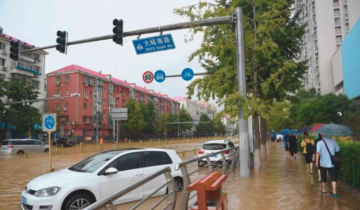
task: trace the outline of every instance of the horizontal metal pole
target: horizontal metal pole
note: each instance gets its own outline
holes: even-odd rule
[[[171,171],[170,167],[167,167],[161,170],[160,170],[146,178],[127,187],[101,200],[100,200],[85,208],[84,210],[94,210],[105,207],[105,206],[122,196],[145,184],[166,172],[171,172]]]
[[[152,33],[169,31],[185,29],[194,27],[203,26],[208,26],[222,24],[226,24],[233,23],[233,17],[231,16],[222,16],[224,17],[219,17],[195,21],[186,22],[174,24],[155,27],[124,32],[122,37],[135,36],[139,36],[144,34],[148,34]],[[68,42],[68,46],[73,45],[93,42],[111,39],[113,38],[114,34],[110,34],[112,35],[107,35],[91,38]],[[42,47],[21,51],[21,53],[23,52],[27,52],[54,48],[57,46],[55,45],[50,45],[48,46]]]
[[[14,102],[4,103],[4,105],[12,105],[26,103],[32,103],[36,102],[45,101],[59,99],[64,100],[62,99],[74,97],[78,97],[81,95],[79,94],[80,95],[67,96],[59,97],[45,98],[41,99],[37,99],[25,101],[20,101]]]
[[[211,122],[173,122],[171,123],[167,123],[168,125],[173,124],[185,124],[194,123],[207,124]]]
[[[207,75],[209,73],[205,72],[200,72],[202,73],[194,73],[194,77],[195,76]],[[182,75],[180,74],[178,75],[166,75],[166,78],[178,77],[182,77]]]

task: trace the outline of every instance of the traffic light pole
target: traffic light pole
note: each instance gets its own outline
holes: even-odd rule
[[[136,36],[153,33],[186,29],[190,28],[208,26],[224,24],[235,24],[236,37],[237,49],[237,67],[238,89],[239,93],[241,97],[246,98],[247,95],[246,90],[246,84],[244,46],[244,37],[242,13],[242,9],[238,6],[235,11],[232,15],[201,20],[197,21],[193,21],[174,24],[155,27],[124,32],[123,33],[123,37]],[[247,119],[244,118],[243,110],[239,105],[239,143],[240,147],[239,151],[240,155],[240,177],[246,178],[250,177],[249,162],[249,143]],[[91,38],[68,42],[67,46],[100,41],[104,40],[113,39],[114,34]],[[26,52],[49,49],[57,47],[55,45],[49,45],[51,46],[40,47],[22,51],[22,52]]]

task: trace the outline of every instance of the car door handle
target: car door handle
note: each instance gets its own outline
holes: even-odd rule
[[[137,177],[144,175],[143,174],[143,173],[139,173],[139,174],[134,175]]]

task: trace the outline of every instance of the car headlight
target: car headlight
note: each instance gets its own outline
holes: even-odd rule
[[[62,188],[58,187],[51,187],[43,189],[42,189],[35,192],[34,196],[41,197],[48,197],[56,195],[60,190]]]

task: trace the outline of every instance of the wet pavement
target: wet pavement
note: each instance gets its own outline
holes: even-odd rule
[[[235,173],[230,175],[223,188],[228,194],[228,206],[230,210],[251,209],[334,209],[360,209],[360,200],[349,192],[342,186],[338,186],[338,192],[339,198],[336,199],[332,198],[330,193],[324,194],[320,193],[320,186],[317,180],[317,174],[310,174],[306,173],[304,159],[298,155],[298,160],[287,159],[283,150],[283,146],[279,144],[274,144],[269,151],[268,159],[263,161],[263,168],[261,172],[252,172],[250,179],[243,179],[238,177],[238,168],[235,169]],[[27,182],[36,177],[45,173],[48,167],[48,158],[33,158],[20,160],[0,161],[0,210],[14,209],[18,209],[21,201],[20,194]],[[66,168],[94,153],[84,153],[80,154],[56,156],[53,159],[55,169]],[[184,145],[170,145],[165,147],[175,149],[178,151],[199,148],[201,144],[188,144]],[[144,210],[148,209],[161,198],[152,198],[138,209]],[[135,203],[129,203],[118,206],[118,209],[129,209]],[[189,172],[197,169],[197,164],[191,164],[187,166]],[[205,169],[198,174],[194,174],[197,177],[208,171]],[[191,152],[187,154],[186,159],[190,158],[195,153]],[[331,187],[329,183],[329,192],[331,192]],[[182,194],[178,194],[178,199],[181,195]]]

